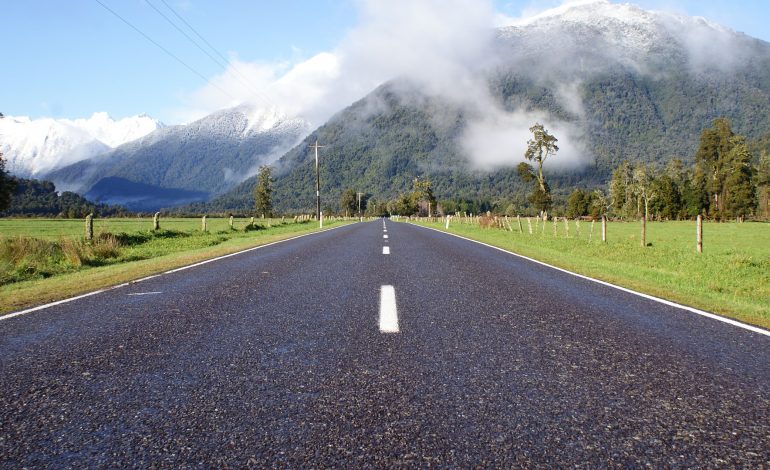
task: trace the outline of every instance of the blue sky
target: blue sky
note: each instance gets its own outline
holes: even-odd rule
[[[0,112],[9,115],[25,115],[33,117],[86,117],[97,111],[106,111],[116,118],[145,113],[169,123],[184,122],[211,110],[218,102],[206,94],[207,82],[167,55],[109,12],[95,0],[5,0],[2,9],[4,39],[3,54],[4,71],[0,76]],[[327,51],[332,51],[362,23],[362,5],[368,0],[243,0],[164,0],[220,52],[235,62],[255,87],[261,89],[296,65]],[[766,0],[638,0],[629,2],[650,9],[664,9],[706,18],[769,42],[770,2]],[[224,70],[174,29],[144,0],[99,0],[174,54],[209,81],[223,75]],[[558,5],[561,1],[497,0],[490,4],[477,0],[480,7],[511,17],[527,15]],[[162,0],[148,0],[174,20]],[[227,82],[222,76],[221,87],[227,87]]]

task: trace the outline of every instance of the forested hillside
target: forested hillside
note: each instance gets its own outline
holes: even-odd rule
[[[84,217],[90,213],[99,216],[116,216],[128,214],[126,210],[119,206],[112,206],[104,204],[96,204],[75,193],[66,191],[59,194],[53,182],[11,177],[10,182],[15,186],[10,205],[5,211],[0,212],[0,216],[39,216],[77,218]]]
[[[414,177],[427,177],[433,181],[437,198],[484,199],[507,199],[524,203],[526,189],[513,168],[523,157],[527,141],[522,141],[520,150],[510,148],[510,167],[487,171],[474,168],[459,141],[468,120],[462,110],[439,98],[422,96],[415,89],[405,94],[403,84],[388,83],[335,116],[282,158],[277,165],[278,175],[275,187],[275,203],[278,210],[311,210],[314,206],[314,160],[309,145],[317,139],[327,147],[321,149],[321,180],[325,203],[334,209],[341,193],[346,187],[361,190],[379,199],[388,199],[411,187]],[[651,163],[662,167],[674,157],[693,164],[701,130],[709,126],[715,118],[723,116],[732,121],[734,131],[755,141],[770,133],[770,83],[759,78],[757,69],[731,81],[730,76],[714,77],[671,76],[656,80],[624,74],[609,76],[579,87],[586,114],[578,116],[563,107],[550,89],[513,73],[500,74],[491,84],[492,90],[507,109],[546,110],[554,118],[574,123],[585,130],[584,150],[590,163],[580,168],[558,171],[547,167],[554,195],[565,199],[575,185],[590,187],[606,183],[613,169],[623,161]],[[253,177],[200,209],[221,210],[245,209],[252,206]]]

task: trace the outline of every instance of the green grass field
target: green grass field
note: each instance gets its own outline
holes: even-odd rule
[[[596,222],[590,242],[590,222],[581,222],[579,230],[574,220],[569,223],[569,239],[563,220],[559,221],[555,237],[552,222],[535,229],[535,218],[531,219],[535,233],[530,236],[526,219],[521,219],[524,233],[520,233],[515,219],[510,219],[513,232],[461,223],[455,218],[450,224],[450,232],[490,244],[582,274],[770,329],[770,223],[704,223],[704,250],[702,254],[696,253],[696,228],[694,222],[647,222],[647,247],[640,247],[640,222],[608,222],[608,242],[601,243],[601,222]],[[434,228],[446,230],[442,222],[419,222]]]
[[[160,230],[152,231],[152,219],[125,219],[98,219],[94,221],[94,241],[84,241],[85,225],[83,220],[41,219],[0,219],[0,313],[12,311],[65,298],[255,246],[319,230],[317,222],[294,223],[292,219],[255,220],[255,226],[247,231],[250,219],[236,219],[231,230],[228,218],[208,218],[208,232],[201,231],[201,219],[161,219]],[[348,222],[325,220],[324,229]]]
[[[30,218],[0,218],[0,236],[26,236],[43,239],[54,240],[63,236],[68,237],[81,237],[85,235],[85,227],[83,219],[52,219]],[[94,218],[94,235],[102,233],[134,233],[144,231],[149,231],[152,227],[152,217],[137,217],[133,218]],[[160,223],[161,229],[175,231],[196,231],[201,229],[201,218],[161,218]],[[229,218],[207,218],[209,231],[214,232],[225,230],[229,230]],[[233,227],[241,231],[251,220],[247,218],[235,218]],[[278,219],[256,219],[255,223],[262,225],[277,225],[282,221]],[[291,222],[293,218],[287,218],[287,222]]]

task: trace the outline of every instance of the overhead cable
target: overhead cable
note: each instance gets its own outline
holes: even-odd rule
[[[112,14],[153,44],[203,80],[217,89],[222,93],[234,101],[238,100],[215,83],[211,81],[170,51],[164,47],[120,15],[99,0],[93,0]]]
[[[225,69],[229,66],[237,76],[236,78],[247,88],[264,101],[270,106],[277,107],[268,96],[253,85],[249,79],[227,58],[208,41],[188,22],[173,8],[164,0],[160,0],[170,12],[201,40],[212,51],[224,62],[224,64],[214,57],[170,19],[151,3],[150,0],[145,0],[148,4],[199,49],[203,52],[216,63]]]

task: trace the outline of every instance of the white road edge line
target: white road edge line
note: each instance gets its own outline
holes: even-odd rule
[[[395,292],[394,286],[390,285],[382,285],[380,293],[379,326],[380,333],[399,333],[398,317],[397,312]]]
[[[390,253],[390,247],[386,246],[384,246],[383,249],[383,255],[389,255]]]
[[[712,313],[640,292],[604,281],[580,274],[561,268],[549,264],[508,250],[452,233],[440,230],[430,227],[425,227],[420,225],[412,224],[417,227],[434,231],[466,240],[536,263],[574,276],[606,286],[666,305],[687,311],[759,334],[770,337],[770,331],[734,320]]]
[[[102,293],[134,284],[158,277],[162,275],[174,273],[216,261],[277,244],[328,231],[335,230],[349,225],[338,226],[289,238],[250,248],[237,252],[225,255],[182,267],[119,284],[65,299],[0,316],[0,321],[34,312]]]

